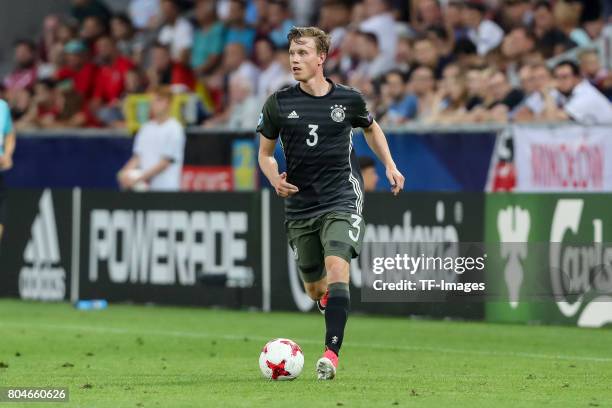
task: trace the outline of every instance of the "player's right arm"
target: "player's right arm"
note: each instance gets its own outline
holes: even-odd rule
[[[278,164],[274,156],[276,143],[280,130],[278,115],[278,106],[275,94],[269,97],[264,106],[258,122],[257,130],[260,134],[260,144],[258,156],[258,162],[261,169],[272,185],[279,196],[285,198],[291,196],[299,191],[297,187],[287,182],[287,173],[278,174]]]

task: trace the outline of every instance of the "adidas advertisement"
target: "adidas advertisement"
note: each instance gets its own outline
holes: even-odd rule
[[[26,300],[59,301],[69,299],[70,279],[72,208],[71,191],[38,191],[16,190],[8,194],[7,222],[0,257],[0,277],[1,295],[21,298]]]
[[[572,324],[584,327],[601,327],[612,322],[612,216],[609,211],[612,204],[612,196],[601,194],[564,195],[558,194],[493,194],[487,196],[485,238],[487,242],[501,242],[499,254],[489,253],[489,263],[505,273],[495,275],[490,284],[507,293],[507,300],[487,303],[486,318],[492,321],[523,322],[538,322]],[[534,288],[539,288],[538,296],[533,296]]]
[[[259,217],[261,212],[259,194],[208,194],[204,193],[178,194],[169,193],[133,194],[88,191],[82,193],[80,255],[80,298],[102,298],[111,301],[128,301],[197,305],[222,305],[230,307],[261,306],[260,239]]]

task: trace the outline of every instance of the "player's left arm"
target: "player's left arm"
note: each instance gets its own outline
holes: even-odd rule
[[[16,135],[9,109],[7,104],[3,103],[4,106],[3,113],[5,115],[4,122],[4,128],[0,130],[4,135],[4,151],[0,158],[0,169],[5,170],[10,170],[13,166],[13,154],[15,149],[16,143]]]
[[[13,166],[13,154],[15,149],[16,143],[16,135],[14,131],[12,131],[5,136],[4,149],[4,153],[0,159],[0,165],[3,170],[10,170]]]
[[[398,169],[391,155],[385,135],[381,128],[375,120],[372,120],[371,126],[363,128],[365,138],[369,146],[379,159],[384,165],[386,170],[386,175],[392,187],[392,194],[397,195],[404,187],[405,178]]]

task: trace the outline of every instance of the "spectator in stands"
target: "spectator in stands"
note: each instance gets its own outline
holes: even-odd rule
[[[46,16],[43,22],[42,35],[38,43],[38,58],[40,62],[48,62],[50,57],[49,55],[52,49],[58,41],[58,31],[60,24],[60,19],[58,15],[53,14]]]
[[[171,86],[177,90],[183,91],[194,89],[195,83],[192,71],[186,66],[179,62],[173,62],[171,58],[169,47],[157,42],[153,44],[151,51],[151,63],[147,72],[147,76],[149,85],[149,89],[155,89],[161,86]]]
[[[81,40],[73,40],[65,45],[64,50],[66,60],[66,64],[57,71],[56,78],[57,81],[67,83],[66,87],[74,90],[82,97],[84,101],[88,101],[93,92],[96,69],[95,65],[89,61],[89,54],[86,46]]]
[[[536,43],[536,38],[525,26],[520,26],[513,29],[507,34],[502,43],[501,50],[504,58],[510,63],[519,64],[534,51]]]
[[[97,127],[99,124],[91,113],[83,97],[76,90],[61,84],[54,88],[54,107],[50,110],[51,114],[47,115],[40,119],[40,126],[47,129],[62,128]]]
[[[289,58],[287,58],[287,49],[276,49],[274,56],[274,59],[281,69],[281,70],[269,84],[267,89],[265,91],[268,95],[276,91],[288,86],[294,85],[296,82],[291,71]]]
[[[575,2],[571,2],[563,0],[558,0],[555,5],[554,12],[555,22],[557,27],[578,46],[590,46],[591,40],[587,33],[580,26],[581,6]]]
[[[528,83],[522,86],[527,96],[514,114],[515,121],[522,122],[540,120],[545,107],[545,99],[553,100],[555,104],[560,103],[561,95],[554,87],[551,74],[549,69],[545,63],[536,63],[528,66],[530,77],[531,75],[531,87]]]
[[[417,110],[415,119],[419,120],[423,120],[430,114],[435,88],[435,82],[434,71],[428,66],[420,65],[422,66],[416,66],[410,77],[409,86],[410,91],[417,101]]]
[[[233,75],[229,82],[229,89],[228,106],[222,113],[208,120],[205,124],[208,127],[225,127],[231,129],[252,129],[257,126],[257,121],[261,107],[261,100],[256,97],[252,84],[249,79],[240,75]]]
[[[565,33],[555,27],[555,19],[552,7],[548,1],[544,0],[536,1],[534,8],[534,20],[533,31],[537,41],[536,48],[543,53],[544,58],[550,58],[561,53],[567,49],[576,45]]]
[[[191,66],[194,70],[197,76],[207,75],[213,72],[219,65],[221,61],[223,52],[226,30],[222,22],[217,19],[215,4],[215,0],[197,0],[195,10],[195,16],[197,24],[197,28],[194,34],[194,40],[191,55]]]
[[[121,119],[117,114],[117,110],[120,110],[120,99],[124,91],[127,72],[132,69],[134,65],[131,60],[120,54],[115,43],[111,37],[107,35],[100,38],[96,44],[98,51],[96,59],[98,67],[95,79],[95,84],[91,109],[102,123],[107,125]]]
[[[533,6],[531,0],[504,0],[501,19],[502,25],[507,31],[520,27],[527,27],[531,25],[533,18]]]
[[[378,182],[378,175],[376,171],[375,162],[371,157],[367,156],[362,156],[358,158],[360,169],[364,184],[364,192],[375,192]]]
[[[259,37],[255,43],[255,60],[261,72],[259,76],[256,91],[257,96],[263,100],[272,93],[274,92],[273,85],[277,78],[284,75],[284,71],[281,63],[275,59],[276,48],[273,42],[267,37]]]
[[[352,75],[358,75],[369,81],[377,78],[384,74],[393,68],[393,60],[386,59],[379,47],[379,43],[375,33],[367,32],[359,32],[357,39],[357,45],[360,61]]]
[[[475,108],[483,103],[483,99],[485,94],[485,78],[483,70],[476,66],[475,66],[468,69],[465,74],[467,85],[468,99],[466,103],[466,110],[471,111]]]
[[[251,84],[251,89],[255,90],[257,85],[260,72],[256,65],[251,62],[247,57],[246,51],[241,43],[228,43],[225,49],[223,60],[222,72],[226,75],[228,80],[231,80],[231,77],[236,76],[241,76],[247,79]]]
[[[141,64],[143,59],[146,43],[144,36],[140,33],[136,33],[131,21],[127,15],[122,13],[113,15],[110,26],[112,38],[116,43],[117,48],[120,54],[130,59],[137,64]]]
[[[267,20],[270,31],[268,35],[277,48],[287,47],[288,43],[287,36],[291,28],[295,25],[294,21],[290,18],[289,6],[287,0],[270,0],[268,3]]]
[[[81,23],[89,16],[96,16],[106,23],[110,20],[111,14],[108,8],[102,1],[98,0],[72,0],[71,15]]]
[[[3,83],[6,91],[9,104],[12,104],[13,94],[17,91],[27,89],[31,89],[36,81],[37,73],[35,58],[35,47],[33,43],[27,40],[17,40],[14,46],[14,69],[4,78]]]
[[[84,19],[82,25],[81,30],[79,35],[81,40],[86,44],[87,48],[91,51],[92,55],[96,56],[98,51],[96,47],[97,40],[107,33],[107,28],[106,24],[100,17],[96,16],[89,16]]]
[[[524,99],[524,94],[520,89],[512,88],[505,74],[501,71],[497,70],[493,70],[488,75],[486,96],[484,102],[485,107],[488,109],[488,116],[487,121],[502,123],[507,122],[509,113],[513,111]]]
[[[439,2],[436,0],[418,0],[410,2],[411,8],[411,27],[420,32],[424,32],[430,27],[442,25],[443,23],[442,13]]]
[[[15,123],[15,128],[19,130],[42,127],[46,124],[55,122],[59,114],[55,103],[54,92],[55,83],[50,80],[43,80],[37,82],[34,87],[34,94],[30,103],[28,111]]]
[[[602,67],[597,50],[593,49],[588,49],[581,52],[578,57],[581,72],[581,76],[588,80],[597,87],[600,87],[602,81],[607,77],[607,73],[606,69]]]
[[[486,8],[484,1],[474,0],[468,0],[465,4],[462,14],[462,19],[463,23],[468,29],[467,36],[476,46],[479,55],[484,55],[500,45],[504,37],[504,31],[494,22],[485,18]]]
[[[135,28],[139,30],[151,30],[159,26],[161,13],[160,0],[130,0],[128,8],[128,13]]]
[[[453,123],[461,123],[468,120],[466,106],[468,98],[468,91],[465,78],[462,74],[458,65],[454,64],[449,64],[444,70],[443,77],[433,98],[430,115],[425,119],[426,123],[444,123],[448,124]]]
[[[181,16],[181,10],[178,0],[161,0],[161,7],[164,23],[158,35],[158,42],[168,46],[170,50],[172,61],[187,65],[190,59],[190,53],[193,42],[193,27],[187,19]]]
[[[436,78],[441,78],[444,67],[448,62],[450,58],[445,58],[440,55],[440,51],[431,39],[424,37],[416,40],[414,43],[414,56],[416,64],[427,66],[433,70]]]
[[[182,125],[175,119],[170,116],[170,108],[173,95],[168,88],[157,88],[153,94],[153,100],[151,106],[152,120],[142,126],[135,138],[132,156],[118,174],[118,181],[121,188],[127,190],[137,188],[158,191],[176,191],[180,190],[180,184],[186,138]]]
[[[562,95],[562,100],[560,106],[550,97],[545,98],[545,107],[542,116],[543,119],[556,121],[561,120],[572,120],[584,124],[607,124],[612,123],[612,105],[608,99],[600,92],[587,80],[581,78],[579,66],[575,63],[566,59],[555,66],[554,71],[554,77],[557,84],[556,88]]]
[[[77,38],[79,30],[79,26],[73,22],[68,20],[64,21],[61,21],[57,31],[57,42],[63,47],[69,42]]]
[[[389,0],[364,0],[363,5],[366,18],[359,25],[360,31],[374,33],[379,41],[379,47],[384,57],[393,62],[395,57],[398,35],[396,29],[396,23],[390,8]]]
[[[417,114],[418,106],[418,101],[415,95],[406,95],[406,85],[403,72],[395,70],[387,73],[384,78],[381,89],[382,99],[377,118],[382,124],[389,125],[399,125],[415,118]]]
[[[413,43],[412,39],[406,36],[399,36],[397,44],[395,62],[395,67],[403,73],[408,73],[410,69],[411,65],[413,65],[415,57],[413,49]]]
[[[346,28],[350,22],[351,9],[348,0],[324,0],[320,10],[318,26],[327,32],[331,36],[330,50],[330,54],[328,55],[327,64],[332,60],[336,59],[339,53],[341,44],[346,33]]]
[[[239,43],[243,45],[247,55],[251,54],[253,50],[253,46],[256,35],[255,29],[247,25],[245,21],[246,0],[229,0],[229,11],[226,23],[228,29],[226,39],[226,43]]]

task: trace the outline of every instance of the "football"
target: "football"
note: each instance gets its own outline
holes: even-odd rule
[[[292,380],[298,377],[303,369],[304,361],[304,355],[299,345],[290,339],[279,338],[270,341],[264,346],[259,359],[259,364],[262,374],[266,379],[275,380]]]

